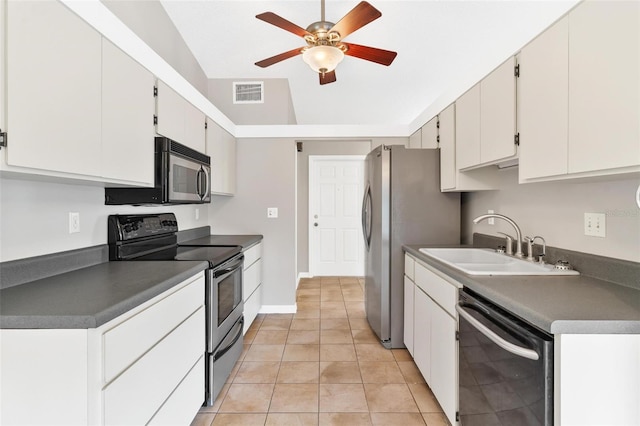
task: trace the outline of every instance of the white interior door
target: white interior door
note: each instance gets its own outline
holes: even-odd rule
[[[314,276],[362,276],[364,272],[364,250],[361,226],[361,211],[364,186],[364,156],[309,156],[309,255],[310,273]]]

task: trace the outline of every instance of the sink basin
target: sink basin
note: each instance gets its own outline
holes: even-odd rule
[[[490,249],[470,248],[421,248],[419,251],[450,266],[470,275],[579,275],[579,272],[572,270],[565,270],[555,269],[553,265],[535,263],[496,252]]]

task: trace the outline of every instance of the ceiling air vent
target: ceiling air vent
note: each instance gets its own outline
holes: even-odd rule
[[[264,86],[263,82],[233,82],[233,90],[234,104],[245,104],[264,103]]]

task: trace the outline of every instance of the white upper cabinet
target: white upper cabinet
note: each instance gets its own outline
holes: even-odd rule
[[[568,168],[569,174],[640,165],[640,1],[586,1],[569,13],[569,145]]]
[[[521,182],[593,176],[640,171],[640,2],[609,2],[585,1],[522,49],[519,58],[521,69],[519,105],[519,123],[521,147],[519,178]]]
[[[207,148],[206,152],[211,158],[211,191],[213,194],[226,195],[235,195],[236,187],[236,139],[212,120],[207,117],[207,128],[206,132]]]
[[[480,164],[489,164],[514,157],[517,152],[514,138],[516,134],[516,77],[514,72],[516,64],[515,58],[511,57],[482,80],[480,84]]]
[[[435,149],[439,147],[438,138],[438,127],[439,125],[438,116],[434,117],[423,126],[421,130],[422,137],[421,146],[423,148],[431,149]]]
[[[463,169],[480,164],[481,158],[481,143],[480,139],[481,133],[480,128],[481,120],[480,111],[481,95],[480,84],[478,83],[456,100],[455,134],[456,156],[456,163],[457,169]]]
[[[155,78],[151,73],[107,40],[103,38],[102,87],[102,175],[108,178],[130,181],[149,186],[154,185],[154,133],[153,116],[155,109],[153,90]]]
[[[532,178],[567,174],[568,140],[568,20],[566,16],[544,32],[521,50],[518,59],[520,66],[518,118],[520,137],[519,179],[524,180]]]
[[[439,118],[440,126],[439,130],[440,148],[440,178],[442,191],[455,190],[456,186],[456,178],[457,174],[456,165],[455,124],[455,104],[451,104],[439,114]]]
[[[199,110],[159,79],[157,82],[157,119],[156,132],[161,135],[187,146],[204,154],[206,147],[205,114]]]
[[[409,138],[409,143],[407,147],[411,149],[422,148],[422,129],[419,129],[413,133]]]
[[[101,165],[101,35],[59,2],[8,1],[7,6],[7,129],[9,141],[6,160],[10,166],[24,167],[92,176],[100,175]]]

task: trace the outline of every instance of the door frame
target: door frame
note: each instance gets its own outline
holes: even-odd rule
[[[312,190],[317,182],[313,172],[319,163],[323,161],[338,161],[342,160],[361,161],[363,166],[363,172],[365,164],[366,155],[309,155],[309,164],[308,171],[309,173],[308,188],[308,266],[310,277],[316,276],[317,272],[315,259],[320,255],[317,249],[317,244],[314,232],[313,220],[312,216],[313,206]],[[362,184],[360,189],[360,193],[364,192],[365,180],[363,174]]]

